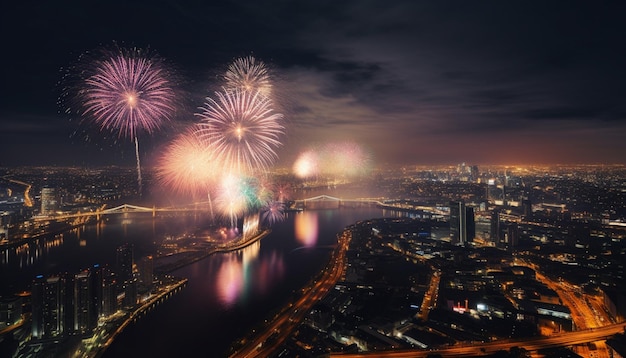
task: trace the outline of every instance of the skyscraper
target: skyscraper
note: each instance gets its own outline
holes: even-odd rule
[[[40,275],[35,278],[32,287],[31,299],[32,301],[32,323],[31,332],[34,339],[61,338],[65,332],[65,317],[64,310],[65,288],[65,280],[59,276],[47,278]]]
[[[54,214],[58,208],[58,202],[56,190],[55,188],[48,187],[44,187],[41,191],[41,215],[47,215]]]
[[[131,244],[127,243],[117,248],[116,257],[116,264],[115,271],[118,278],[119,282],[123,282],[129,280],[133,278],[133,266],[134,262],[133,255],[133,248]]]
[[[76,334],[83,335],[91,334],[97,323],[97,317],[93,303],[92,282],[92,273],[88,270],[84,270],[74,276],[73,317],[73,330]]]
[[[138,264],[139,280],[142,288],[149,289],[152,287],[153,279],[154,281],[153,274],[154,270],[153,269],[153,257],[150,255],[143,257],[139,260]]]
[[[451,242],[455,244],[464,245],[474,240],[475,235],[475,230],[474,213],[473,208],[467,207],[463,201],[450,201],[450,236]]]

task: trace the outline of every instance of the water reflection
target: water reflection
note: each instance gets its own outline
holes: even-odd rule
[[[260,257],[261,241],[257,241],[243,249],[233,252],[221,254],[222,258],[217,274],[216,283],[216,287],[218,294],[218,298],[225,307],[230,307],[234,304],[240,301],[245,301],[250,293],[261,294],[268,292],[271,287],[282,279],[285,265],[281,254],[274,251],[271,254]]]
[[[314,246],[317,242],[318,236],[318,213],[315,211],[305,211],[298,213],[295,217],[295,236],[298,241],[299,242],[306,247],[310,247]]]
[[[50,239],[37,239],[20,245],[7,247],[0,251],[0,262],[3,267],[10,267],[8,266],[16,261],[17,265],[12,267],[22,268],[33,265],[45,255],[49,255],[53,250],[62,246],[64,242],[64,238],[63,234],[59,234]]]

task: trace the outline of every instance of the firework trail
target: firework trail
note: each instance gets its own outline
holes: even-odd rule
[[[284,128],[281,122],[283,115],[279,113],[275,113],[269,99],[258,92],[250,92],[237,89],[232,91],[216,92],[217,101],[207,96],[205,104],[198,115],[201,120],[199,124],[199,135],[212,143],[216,157],[223,163],[227,172],[240,174],[261,171],[266,171],[277,158],[276,149],[282,145],[280,138],[284,133]]]
[[[224,77],[226,83],[225,87],[228,89],[237,89],[245,91],[257,92],[257,91],[266,96],[270,94],[272,86],[270,80],[267,67],[262,61],[258,60],[251,56],[238,58],[229,65]]]
[[[83,109],[82,114],[91,119],[100,126],[100,130],[108,130],[117,133],[119,137],[127,137],[134,141],[137,163],[139,194],[142,190],[141,169],[139,154],[138,134],[142,131],[152,133],[160,128],[165,121],[169,121],[174,111],[175,96],[169,72],[165,67],[162,60],[156,56],[147,54],[138,49],[119,49],[115,52],[105,55],[104,59],[96,60],[92,63],[79,94]]]

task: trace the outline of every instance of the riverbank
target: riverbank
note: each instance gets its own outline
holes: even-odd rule
[[[249,238],[237,240],[231,242],[218,245],[219,246],[203,249],[198,249],[189,247],[183,248],[181,252],[165,256],[155,258],[154,263],[154,269],[156,273],[169,273],[190,264],[216,253],[234,251],[244,248],[267,236],[272,230],[267,229]]]

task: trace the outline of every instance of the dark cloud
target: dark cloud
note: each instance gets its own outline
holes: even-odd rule
[[[158,1],[12,2],[5,5],[0,26],[6,37],[2,62],[3,93],[0,97],[0,131],[22,135],[48,133],[48,140],[39,140],[49,146],[75,148],[76,142],[68,139],[76,128],[59,114],[57,102],[61,74],[80,54],[114,42],[153,49],[177,67],[184,101],[175,126],[143,141],[162,143],[195,120],[193,112],[220,86],[219,77],[234,57],[252,54],[269,64],[274,83],[277,106],[285,114],[288,137],[280,155],[287,166],[289,156],[313,142],[347,138],[369,147],[380,161],[398,162],[469,161],[496,162],[504,160],[605,161],[626,162],[626,143],[618,138],[626,133],[626,46],[625,6],[619,2],[437,1],[430,2],[402,1],[386,2],[362,0],[277,1]],[[12,152],[22,163],[33,151]],[[2,142],[2,152],[13,151],[12,140]],[[101,145],[96,151],[117,149],[115,145]],[[60,163],[72,155],[56,157]],[[589,148],[580,149],[582,143],[589,143]]]

